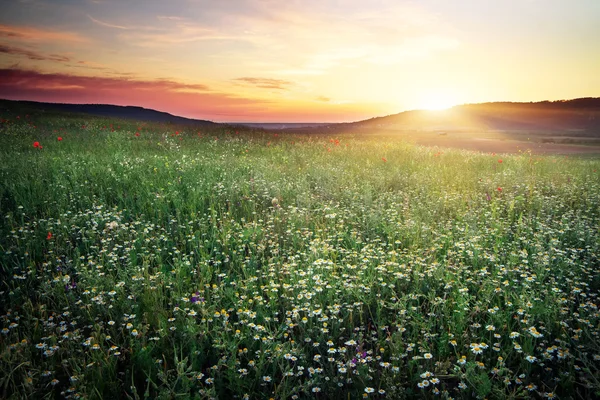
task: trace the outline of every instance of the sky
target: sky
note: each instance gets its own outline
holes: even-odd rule
[[[141,106],[188,117],[223,122],[341,122],[354,121],[416,109],[436,109],[458,104],[494,101],[538,101],[600,96],[600,0],[514,0],[492,1],[470,0],[278,0],[0,0],[0,98],[70,103],[99,103]]]

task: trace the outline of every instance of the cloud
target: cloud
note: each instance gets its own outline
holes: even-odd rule
[[[202,25],[195,23],[184,22],[180,20],[172,20],[173,24],[169,27],[157,27],[142,29],[128,30],[118,36],[127,43],[141,47],[166,47],[176,45],[187,45],[191,43],[198,42],[225,40],[232,41],[248,41],[251,39],[243,35],[237,35],[230,32],[222,32],[221,29]]]
[[[89,15],[86,16],[90,19],[90,20],[98,25],[106,27],[119,29],[123,30],[127,30],[131,29],[129,27],[113,24],[98,20],[94,18]]]
[[[107,69],[109,68],[102,64],[94,62],[81,60],[76,62],[76,64],[70,66],[74,67],[87,69],[98,70],[109,70]]]
[[[42,42],[58,42],[81,43],[89,42],[89,40],[77,33],[59,31],[47,29],[42,29],[24,26],[16,26],[0,24],[0,37],[8,38],[12,40]]]
[[[37,71],[20,69],[17,66],[13,68],[0,69],[0,92],[3,98],[18,100],[28,100],[69,103],[82,103],[132,105],[148,107],[190,117],[229,120],[238,118],[246,119],[250,116],[266,112],[273,101],[240,97],[233,94],[210,91],[206,85],[177,82],[169,79],[147,80],[124,77],[94,77],[60,73],[45,73]]]
[[[31,60],[40,61],[49,61],[62,62],[66,63],[71,61],[70,58],[64,55],[54,54],[46,54],[22,48],[1,44],[0,45],[0,53],[8,54],[15,56],[22,56],[27,58]]]
[[[330,102],[332,100],[328,97],[324,96],[319,96],[315,99],[318,101],[326,102]]]
[[[148,80],[141,80],[128,78],[98,77],[81,76],[62,73],[42,73],[30,70],[12,69],[1,69],[0,76],[6,79],[4,83],[0,83],[0,87],[5,86],[17,87],[22,86],[30,89],[43,87],[48,83],[58,83],[62,85],[66,83],[82,88],[99,91],[122,90],[150,91],[159,93],[164,92],[206,92],[210,90],[206,85],[181,83],[166,79]]]
[[[413,2],[396,2],[389,0],[374,0],[370,2],[346,0],[342,10],[336,3],[313,0],[280,2],[273,0],[233,0],[235,5],[197,0],[187,0],[207,10],[202,13],[211,17],[199,16],[200,29],[196,22],[175,21],[171,26],[162,26],[165,31],[158,34],[155,42],[149,37],[145,45],[155,46],[161,43],[187,43],[201,40],[222,39],[243,41],[246,47],[239,47],[238,54],[232,57],[271,62],[273,67],[266,70],[269,74],[294,75],[324,75],[341,66],[365,64],[386,66],[421,60],[455,48],[460,44],[452,35],[452,30],[436,15],[426,11]]]
[[[234,82],[239,82],[260,88],[271,89],[286,90],[289,86],[293,84],[291,81],[280,79],[267,78],[249,77],[242,77],[240,78],[233,79]]]
[[[156,18],[160,20],[175,21],[182,21],[186,20],[182,17],[174,16],[166,16],[160,15],[156,17]]]

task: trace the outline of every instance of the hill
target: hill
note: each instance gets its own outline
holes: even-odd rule
[[[54,111],[70,113],[83,113],[98,116],[129,119],[151,122],[169,123],[187,125],[217,125],[213,121],[193,119],[173,115],[169,113],[154,110],[136,106],[123,106],[100,104],[72,104],[52,103],[24,101],[0,100],[0,109],[13,109],[18,108],[19,110]]]
[[[344,124],[346,128],[379,128],[403,130],[446,131],[521,131],[541,132],[580,131],[592,134],[600,134],[600,98],[581,98],[565,101],[547,101],[531,103],[505,102],[498,102],[460,105],[446,110],[435,111],[423,110],[408,111],[397,114],[360,121],[348,124]]]

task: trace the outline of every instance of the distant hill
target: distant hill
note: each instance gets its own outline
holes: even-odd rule
[[[347,128],[353,129],[370,128],[384,128],[390,130],[457,131],[484,130],[507,131],[580,131],[592,132],[600,134],[600,98],[580,98],[571,100],[559,101],[548,101],[528,103],[508,102],[498,102],[460,105],[446,110],[435,111],[421,110],[408,111],[383,117],[379,117],[347,124],[342,124]]]
[[[52,111],[58,111],[70,113],[83,113],[98,116],[130,119],[151,122],[171,123],[186,125],[216,125],[216,123],[205,120],[192,119],[173,115],[168,113],[135,106],[123,106],[100,104],[73,104],[51,103],[26,101],[0,100],[0,108],[8,109],[17,107],[23,109],[30,109]]]
[[[332,123],[284,123],[286,122],[278,123],[254,123],[237,122],[229,124],[231,125],[245,126],[253,128],[258,128],[270,130],[290,130],[308,128],[318,128],[326,126],[332,125]]]
[[[323,128],[330,132],[353,131],[363,133],[382,131],[443,132],[501,131],[550,133],[569,132],[575,134],[580,133],[600,137],[600,98],[580,98],[571,100],[523,103],[515,102],[496,102],[460,105],[441,111],[416,110],[349,123],[334,124],[316,123],[234,123],[240,125],[257,128],[282,130],[292,132],[304,129],[308,132],[312,132],[316,129]],[[143,121],[192,125],[219,125],[210,121],[193,119],[177,116],[164,112],[133,106],[122,106],[99,104],[68,104],[22,101],[0,100],[0,110],[7,109],[58,111],[70,113],[84,113],[97,116],[131,119]]]

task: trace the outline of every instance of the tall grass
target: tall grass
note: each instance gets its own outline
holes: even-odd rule
[[[224,399],[369,398],[471,398],[564,397],[589,398],[600,395],[599,292],[600,161],[528,154],[497,155],[418,147],[395,139],[376,140],[347,135],[286,135],[221,126],[203,129],[57,115],[2,116],[0,158],[0,270],[4,278],[0,290],[0,395],[4,398],[220,398]]]

